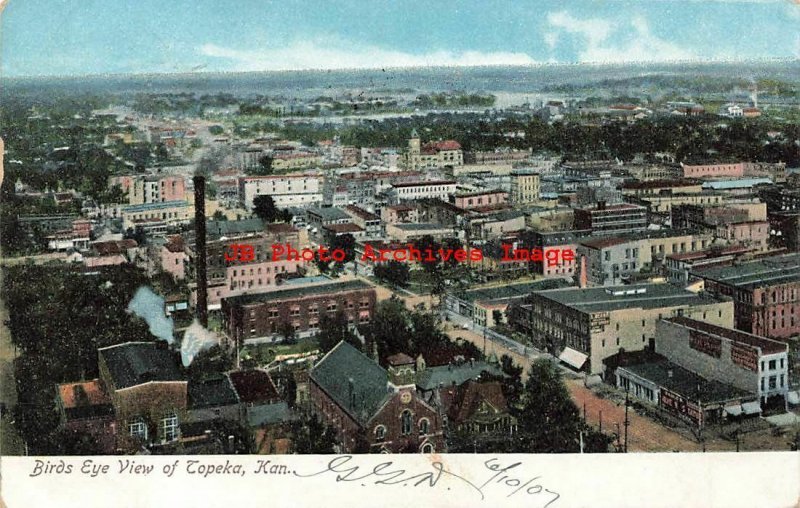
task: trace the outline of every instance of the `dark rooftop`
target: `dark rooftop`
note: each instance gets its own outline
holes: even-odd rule
[[[239,402],[237,395],[229,378],[223,375],[213,377],[196,381],[191,379],[188,385],[188,401],[190,409],[194,409],[232,405]]]
[[[311,370],[310,377],[319,387],[358,422],[365,423],[375,414],[389,394],[388,375],[386,370],[349,344],[343,341],[335,347]]]
[[[280,396],[272,380],[266,371],[254,369],[255,370],[240,371],[230,372],[229,377],[234,389],[240,401],[247,403],[270,403],[280,401]]]
[[[177,356],[167,349],[159,346],[154,342],[129,342],[119,345],[98,349],[98,354],[104,359],[116,390],[156,381],[163,382],[169,381],[178,382],[186,382],[178,363]]]
[[[293,287],[285,289],[274,290],[262,293],[235,296],[223,299],[233,306],[238,305],[245,305],[257,303],[264,303],[277,300],[300,298],[308,296],[320,296],[326,294],[335,294],[347,291],[352,291],[366,289],[372,289],[372,286],[360,280],[350,280],[341,282],[334,282],[298,287]]]
[[[480,301],[486,301],[503,300],[524,297],[535,291],[551,290],[571,286],[568,282],[563,279],[546,279],[532,282],[506,284],[493,287],[473,289],[467,290],[462,293],[458,294],[459,298],[469,302]]]
[[[714,403],[753,397],[756,395],[721,382],[706,379],[667,360],[663,360],[627,366],[621,368],[674,392],[689,400],[705,403]]]

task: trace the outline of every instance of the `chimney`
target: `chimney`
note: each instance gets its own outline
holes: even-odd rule
[[[208,328],[207,284],[207,262],[206,239],[205,193],[205,178],[202,176],[194,176],[195,207],[196,259],[196,272],[197,298],[196,315],[200,323],[204,327]]]
[[[586,259],[586,255],[580,255],[580,262],[578,278],[578,282],[579,288],[586,288],[588,285],[588,279]]]
[[[353,409],[355,408],[355,402],[356,402],[354,390],[354,381],[352,377],[351,376],[348,380],[349,398],[350,408]]]

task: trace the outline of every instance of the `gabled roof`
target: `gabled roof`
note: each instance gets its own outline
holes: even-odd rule
[[[483,361],[468,361],[458,365],[446,365],[435,367],[430,367],[418,374],[416,384],[420,388],[425,391],[435,389],[440,386],[448,386],[454,384],[458,386],[472,379],[473,380],[478,378],[482,372],[486,371],[493,375],[503,376],[503,373],[498,368]]]
[[[329,352],[325,356],[311,371],[310,378],[318,386],[346,412],[358,422],[364,425],[377,412],[390,392],[388,385],[388,374],[386,370],[349,344],[342,341]]]
[[[154,342],[129,342],[122,344],[98,349],[99,356],[104,359],[115,389],[123,389],[154,381],[163,382],[186,382],[178,363],[177,358],[170,350],[161,347]]]
[[[490,406],[499,413],[504,413],[508,412],[507,398],[503,395],[500,383],[496,381],[486,382],[483,383],[470,380],[457,388],[449,409],[449,417],[454,423],[459,424],[471,418],[480,407],[481,403],[485,401]]]

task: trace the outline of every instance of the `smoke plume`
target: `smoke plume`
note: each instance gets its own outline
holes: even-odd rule
[[[216,334],[207,330],[195,319],[191,325],[186,330],[184,334],[180,349],[182,362],[184,367],[188,367],[196,356],[202,351],[218,344],[219,340]]]
[[[172,318],[165,315],[164,299],[152,291],[150,288],[142,286],[138,288],[133,298],[129,304],[127,310],[144,319],[147,323],[149,327],[149,331],[155,336],[166,341],[170,344],[174,343],[173,331],[174,325]]]

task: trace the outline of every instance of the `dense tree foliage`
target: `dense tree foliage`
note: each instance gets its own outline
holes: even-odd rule
[[[100,269],[98,274],[85,274],[62,265],[19,265],[5,268],[2,291],[9,313],[7,324],[18,355],[14,363],[18,397],[15,416],[32,453],[50,453],[57,420],[54,402],[54,386],[61,383],[98,377],[97,348],[129,341],[150,341],[154,339],[144,321],[125,311],[137,288],[146,283],[146,278],[140,270],[128,265]]]

